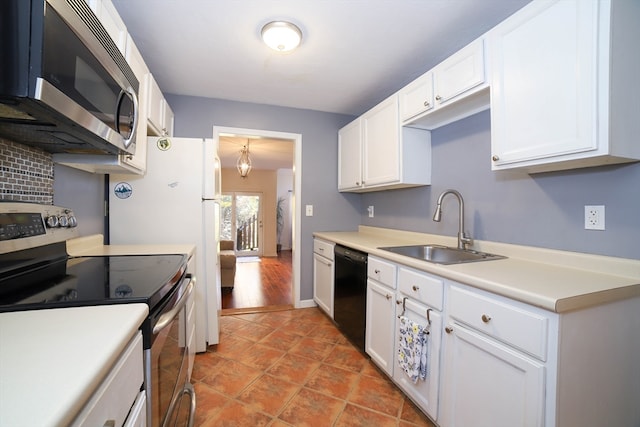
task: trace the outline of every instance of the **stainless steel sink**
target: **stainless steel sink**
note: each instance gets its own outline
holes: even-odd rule
[[[452,247],[437,245],[413,245],[409,246],[381,247],[379,249],[414,258],[434,263],[448,265],[453,264],[493,260],[507,258],[503,256],[471,250],[465,250]]]

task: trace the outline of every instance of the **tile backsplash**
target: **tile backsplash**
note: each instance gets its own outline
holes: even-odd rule
[[[26,202],[35,202],[45,204],[53,204],[54,165],[51,154],[41,150],[0,138],[0,200],[6,200]]]

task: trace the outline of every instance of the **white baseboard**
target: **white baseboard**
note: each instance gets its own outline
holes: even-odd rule
[[[308,299],[310,300],[302,300],[297,304],[296,304],[295,308],[308,308],[317,307],[317,305],[313,299]]]

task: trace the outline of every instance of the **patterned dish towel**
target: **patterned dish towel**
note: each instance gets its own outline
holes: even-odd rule
[[[418,379],[425,379],[427,375],[427,353],[428,331],[420,325],[414,322],[405,316],[400,316],[398,362],[399,365],[413,382],[417,383]]]

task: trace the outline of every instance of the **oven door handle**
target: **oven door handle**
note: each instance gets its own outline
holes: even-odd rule
[[[184,279],[189,281],[185,291],[172,309],[168,312],[161,315],[157,322],[152,331],[154,335],[158,333],[163,329],[169,325],[174,318],[184,307],[193,289],[196,280],[195,277],[188,276]]]
[[[191,383],[186,383],[181,391],[175,395],[171,402],[165,419],[163,423],[163,427],[168,427],[173,420],[173,414],[176,409],[176,406],[180,400],[185,395],[189,395],[189,414],[186,426],[189,427],[194,427],[196,404],[196,396],[195,391]],[[176,418],[174,426],[176,425],[178,420]]]

